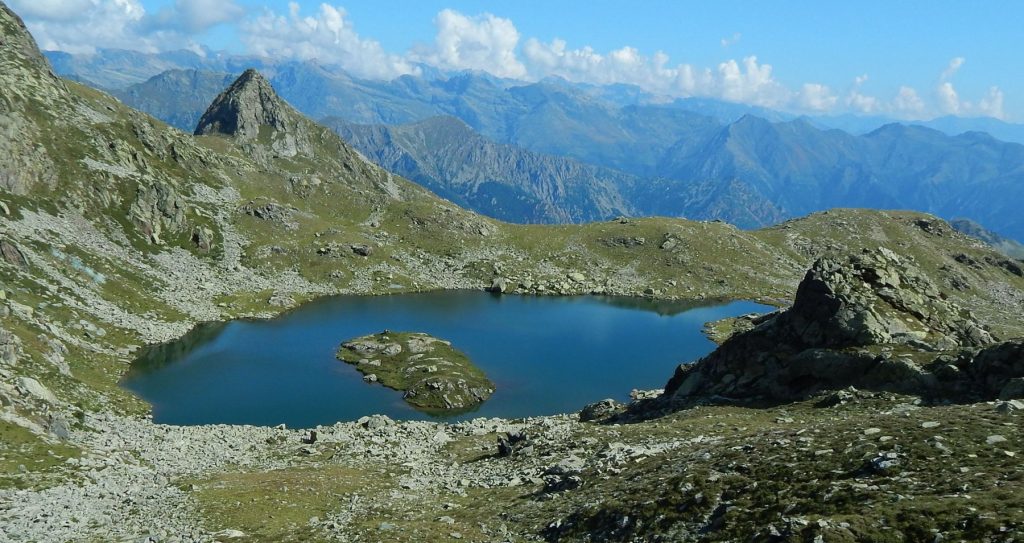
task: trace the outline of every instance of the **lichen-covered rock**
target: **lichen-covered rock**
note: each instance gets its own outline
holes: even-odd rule
[[[184,230],[187,225],[186,217],[187,209],[187,203],[171,185],[159,181],[147,186],[139,186],[135,199],[129,209],[129,217],[147,240],[154,244],[160,244],[164,243],[163,234],[167,232],[176,233]]]
[[[793,306],[728,339],[716,351],[694,364],[680,366],[666,387],[666,401],[676,402],[710,398],[789,400],[850,386],[931,396],[995,398],[1010,377],[1024,375],[1024,362],[999,346],[977,351],[996,342],[993,336],[969,313],[946,299],[912,261],[883,248],[842,259],[823,258],[814,263],[799,286]],[[941,356],[955,361],[955,365],[942,361]]]
[[[586,422],[609,418],[622,410],[624,406],[613,399],[605,399],[585,406],[579,413],[580,422]]]
[[[0,240],[0,257],[9,264],[21,269],[28,269],[28,260],[18,246],[6,240]]]
[[[383,385],[404,392],[403,397],[406,402],[420,409],[442,411],[463,410],[474,407],[487,400],[495,390],[494,384],[462,353],[451,347],[451,343],[422,333],[385,332],[362,337],[344,342],[336,355],[339,359],[355,366],[364,376],[364,381]]]

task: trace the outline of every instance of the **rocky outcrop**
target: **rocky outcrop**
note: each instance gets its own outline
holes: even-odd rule
[[[0,257],[9,264],[10,264],[20,269],[28,269],[28,261],[24,254],[17,245],[6,240],[0,240]]]
[[[710,398],[785,400],[802,398],[824,390],[854,387],[935,396],[994,398],[1012,377],[1024,376],[1024,362],[1012,356],[1019,351],[1004,345],[992,347],[996,340],[972,315],[947,299],[912,261],[883,248],[842,259],[824,258],[817,260],[800,284],[792,307],[727,340],[718,350],[694,364],[681,366],[666,387],[666,397],[676,402]]]
[[[166,232],[178,233],[187,227],[186,218],[187,203],[175,190],[171,185],[158,182],[148,186],[141,186],[137,189],[136,196],[129,210],[129,218],[138,227],[140,231],[151,243],[160,244],[164,242],[162,235]],[[196,244],[206,243],[201,234]]]
[[[220,134],[230,136],[240,143],[266,143],[274,154],[284,157],[293,157],[298,155],[311,156],[313,152],[307,125],[298,113],[281,99],[275,92],[268,81],[257,70],[249,69],[217,97],[200,119],[195,131],[196,135]]]
[[[403,397],[409,404],[424,410],[448,412],[469,409],[487,400],[495,390],[494,384],[462,353],[454,349],[449,342],[421,333],[398,333],[386,331],[379,334],[361,337],[343,343],[337,354],[339,359],[355,366],[364,376],[364,382],[377,383],[404,392]]]

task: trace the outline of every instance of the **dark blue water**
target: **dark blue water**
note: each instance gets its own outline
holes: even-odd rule
[[[715,347],[701,332],[704,322],[772,308],[747,301],[700,307],[635,299],[595,297],[543,297],[495,296],[480,292],[458,291],[376,297],[342,296],[317,300],[273,320],[243,321],[204,325],[177,341],[149,349],[134,365],[122,384],[152,404],[155,422],[182,425],[226,423],[305,427],[355,419],[379,412],[398,419],[431,419],[407,405],[399,392],[363,382],[358,371],[334,358],[341,341],[384,330],[424,332],[452,341],[497,384],[495,395],[475,411],[448,418],[463,419],[478,416],[523,417],[576,411],[588,403],[609,397],[625,401],[632,389],[662,388],[678,364],[696,359]]]

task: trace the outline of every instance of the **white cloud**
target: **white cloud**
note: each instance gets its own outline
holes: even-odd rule
[[[378,41],[360,36],[343,7],[325,3],[306,16],[296,2],[289,2],[287,10],[267,8],[249,13],[234,0],[178,0],[156,13],[147,13],[140,0],[8,0],[15,11],[22,15],[42,48],[89,54],[99,48],[120,48],[151,52],[185,48],[202,53],[194,36],[218,24],[234,25],[249,53],[281,59],[312,60],[342,67],[360,78],[386,79],[419,72],[418,62],[446,70],[482,70],[501,77],[535,81],[552,75],[576,82],[602,85],[619,83],[635,85],[664,99],[675,97],[705,97],[786,110],[828,113],[852,112],[870,114],[886,114],[905,119],[918,119],[941,114],[1005,117],[1003,91],[995,86],[974,102],[963,99],[952,81],[966,63],[964,57],[953,57],[941,72],[926,100],[912,87],[903,85],[891,99],[883,99],[863,91],[868,75],[857,76],[846,93],[837,93],[823,83],[807,82],[789,88],[776,80],[772,64],[761,63],[756,56],[724,60],[716,66],[703,67],[673,62],[663,51],[646,54],[631,45],[604,52],[585,45],[572,48],[561,38],[545,43],[533,38],[523,40],[513,21],[486,13],[472,16],[449,9],[441,10],[434,20],[437,32],[433,41],[401,54],[388,53]],[[736,33],[719,41],[725,49],[737,43],[743,35]]]
[[[772,66],[768,64],[758,64],[756,56],[750,56],[743,59],[743,68],[733,59],[720,64],[718,68],[718,78],[713,87],[717,87],[717,95],[712,95],[729,101],[753,104],[768,107],[777,107],[786,104],[791,97],[791,93],[780,84],[772,78]]]
[[[146,11],[138,0],[74,0],[67,2],[24,0],[13,0],[14,10],[25,15],[26,23],[43,50],[61,50],[73,53],[92,53],[98,48],[124,48],[152,52],[159,50],[164,43],[182,45],[182,40],[157,32],[143,33]]]
[[[565,40],[556,39],[549,43],[544,43],[532,38],[524,44],[523,53],[532,78],[555,75],[571,81],[595,84],[627,83],[637,85],[651,92],[674,96],[708,96],[736,102],[742,102],[771,107],[782,105],[790,99],[792,94],[772,78],[772,66],[767,64],[759,64],[755,56],[746,57],[741,61],[729,60],[720,64],[716,71],[698,68],[688,64],[670,65],[668,56],[660,51],[649,57],[643,55],[634,47],[624,47],[602,55],[589,46],[576,49],[568,49]]]
[[[41,19],[51,21],[66,21],[73,20],[94,4],[89,0],[9,0],[12,9],[24,18],[35,19]]]
[[[302,16],[297,2],[290,2],[288,14],[284,16],[268,10],[257,16],[243,21],[240,26],[242,40],[253,54],[285,59],[316,60],[328,64],[337,64],[359,77],[389,79],[403,74],[418,73],[417,69],[402,57],[385,52],[379,42],[362,38],[355,32],[353,25],[342,8],[322,3],[314,16]]]
[[[905,118],[918,118],[925,112],[925,104],[915,89],[907,86],[901,86],[896,96],[891,103],[892,112]]]
[[[960,68],[964,64],[965,60],[963,57],[956,57],[951,59],[949,63],[940,76],[940,81],[946,81],[950,79]]]
[[[848,109],[856,112],[868,114],[876,113],[880,108],[880,100],[876,97],[865,94],[861,92],[861,86],[869,80],[867,73],[859,76],[855,77],[853,85],[846,97],[844,102]]]
[[[799,104],[804,109],[819,112],[833,111],[838,101],[838,97],[832,93],[831,89],[824,85],[816,83],[808,83],[803,85],[799,95]]]
[[[957,92],[951,82],[946,81],[939,84],[936,90],[939,101],[939,105],[940,109],[943,113],[955,115],[960,113],[961,109],[961,103]]]
[[[987,94],[976,103],[961,99],[951,80],[958,71],[965,63],[965,59],[961,57],[954,57],[950,62],[945,70],[941,73],[939,82],[936,88],[936,93],[939,109],[942,113],[950,115],[973,116],[987,116],[1002,119],[1006,117],[1003,108],[1004,97],[1003,92],[998,87],[994,86],[990,88]]]
[[[978,102],[977,111],[980,115],[990,116],[999,119],[1005,119],[1005,113],[1003,108],[1004,96],[1003,92],[998,87],[994,86],[989,89],[988,94]]]
[[[520,37],[517,29],[510,20],[489,14],[470,17],[450,9],[444,9],[434,18],[437,31],[434,44],[420,47],[411,54],[412,58],[444,69],[461,70],[485,70],[499,77],[520,78],[526,76],[527,70],[517,57],[516,50]]]
[[[198,33],[216,25],[240,19],[245,15],[245,10],[232,0],[176,0],[173,7],[165,8],[152,17],[150,24],[158,28],[177,28],[189,33]]]

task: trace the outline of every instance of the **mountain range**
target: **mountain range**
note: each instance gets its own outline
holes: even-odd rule
[[[829,119],[796,117],[769,110],[694,98],[655,104],[654,97],[630,86],[586,86],[552,78],[529,84],[512,82],[481,73],[434,74],[421,77],[403,76],[391,81],[367,81],[312,62],[273,62],[258,60],[281,95],[306,115],[325,120],[366,156],[452,200],[487,215],[514,222],[577,222],[610,218],[620,214],[720,219],[748,228],[772,224],[788,218],[836,206],[916,209],[949,218],[968,217],[1005,236],[1024,240],[1024,222],[1010,203],[1024,194],[1024,147],[973,131],[953,135],[916,124],[887,123],[859,136],[860,131],[886,119],[832,118],[837,124],[860,125],[853,133],[825,127]],[[226,72],[172,69],[114,92],[124,102],[190,132],[202,109],[230,79],[232,65],[255,59],[183,56],[182,65],[223,68]],[[116,82],[104,76],[107,64],[122,65],[120,55],[99,54],[89,62],[62,54],[54,66],[86,81]],[[976,125],[1011,135],[1015,126],[992,119],[942,119],[931,122],[953,132]],[[157,69],[175,61],[166,55],[137,65]],[[435,118],[458,118],[458,125]]]

